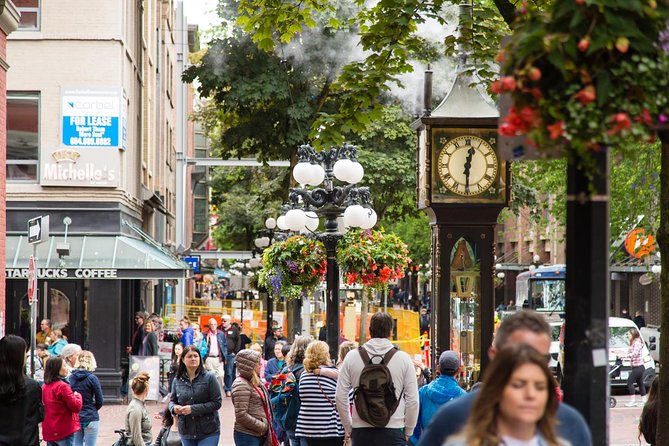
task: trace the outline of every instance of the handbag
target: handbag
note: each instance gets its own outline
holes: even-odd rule
[[[253,386],[254,390],[256,391],[262,402],[264,410],[266,415],[268,426],[268,433],[271,437],[271,446],[279,446],[279,443],[275,433],[272,427],[272,420],[271,415],[269,409],[269,403],[268,398],[265,398],[263,394],[257,386]]]

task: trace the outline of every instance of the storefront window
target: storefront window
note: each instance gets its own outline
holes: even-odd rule
[[[37,181],[39,141],[39,93],[7,92],[7,153],[6,172],[8,181],[22,181],[33,182]]]
[[[62,332],[64,337],[70,337],[70,329],[69,325],[70,319],[70,298],[61,291],[52,287],[49,291],[50,307],[51,307],[50,316],[53,330],[60,329]]]

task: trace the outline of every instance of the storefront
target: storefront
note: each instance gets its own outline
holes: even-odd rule
[[[143,296],[170,296],[164,289],[170,281],[187,278],[188,266],[148,237],[135,238],[127,235],[106,236],[100,235],[78,235],[67,237],[70,248],[68,256],[59,255],[58,245],[63,243],[63,236],[51,237],[49,241],[37,246],[36,264],[38,279],[38,321],[48,317],[55,328],[61,329],[70,342],[76,343],[95,354],[98,366],[96,373],[102,385],[105,398],[110,401],[120,401],[122,365],[127,359],[125,348],[130,342],[134,327],[133,313],[146,307]],[[7,287],[6,332],[20,335],[28,339],[31,333],[27,297],[28,259],[32,252],[26,236],[8,236],[6,251],[6,283]],[[147,287],[154,289],[147,293]]]

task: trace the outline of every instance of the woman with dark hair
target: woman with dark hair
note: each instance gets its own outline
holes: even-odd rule
[[[644,342],[642,341],[638,330],[633,328],[628,331],[628,336],[630,344],[628,355],[632,368],[627,381],[628,393],[633,397],[625,406],[630,407],[638,405],[644,406],[646,391],[643,379],[645,369],[643,356]],[[637,405],[636,398],[636,394],[634,386],[635,382],[636,382],[639,388],[639,393],[641,397],[641,402]]]
[[[648,399],[642,410],[639,422],[639,440],[642,434],[644,439],[650,446],[654,446],[656,443],[657,421],[659,385],[659,377],[656,376],[651,385],[648,394]]]
[[[68,371],[63,359],[59,357],[52,357],[46,362],[44,378],[45,383],[42,389],[42,395],[45,412],[44,420],[42,424],[42,438],[47,441],[49,446],[72,446],[74,441],[74,435],[80,428],[79,414],[82,408],[82,395],[72,390],[66,379]]]
[[[24,376],[24,365],[26,350],[26,344],[22,337],[12,335],[8,335],[0,339],[0,444],[6,444],[28,446],[39,446],[38,424],[44,419],[44,408],[42,402],[42,391],[40,385],[34,380]]]
[[[155,446],[181,446],[181,438],[178,429],[177,423],[174,422],[174,418],[178,419],[178,415],[173,416],[171,412],[167,409],[161,412],[163,417],[162,422],[163,427],[157,437],[155,442]]]
[[[559,446],[565,443],[557,437],[555,429],[558,398],[555,390],[556,382],[546,363],[546,358],[531,347],[525,344],[517,344],[499,351],[485,372],[483,380],[484,384],[475,402],[467,422],[462,431],[447,439],[445,446],[490,446],[518,444],[530,444],[540,446]]]
[[[221,390],[216,375],[205,370],[198,348],[192,345],[184,348],[179,366],[173,383],[171,397],[168,408],[173,415],[179,415],[178,428],[183,446],[217,446],[220,434],[220,422],[218,412],[222,404]]]
[[[126,417],[126,430],[128,430],[128,444],[136,446],[144,446],[151,443],[152,435],[151,430],[152,424],[145,406],[145,401],[149,391],[149,375],[145,372],[140,372],[132,380],[130,386],[132,391],[133,397],[127,408]]]
[[[181,342],[177,342],[173,344],[170,368],[168,375],[169,389],[171,393],[173,381],[176,375],[181,360],[181,356],[183,352],[184,346]]]

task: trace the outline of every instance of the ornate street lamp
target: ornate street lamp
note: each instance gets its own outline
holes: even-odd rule
[[[277,226],[298,232],[314,233],[325,245],[327,252],[326,334],[331,356],[336,359],[339,339],[339,269],[336,260],[336,245],[347,227],[357,227],[370,230],[376,223],[377,215],[370,205],[370,195],[368,187],[357,187],[364,175],[364,169],[356,159],[356,147],[345,143],[342,147],[318,152],[308,145],[303,145],[298,148],[298,161],[293,170],[293,177],[302,187],[290,189],[289,200],[292,206],[277,222]],[[318,228],[321,216],[324,218],[324,231],[319,233],[313,232]],[[344,184],[335,185],[336,180]],[[306,186],[314,186],[308,190]]]

